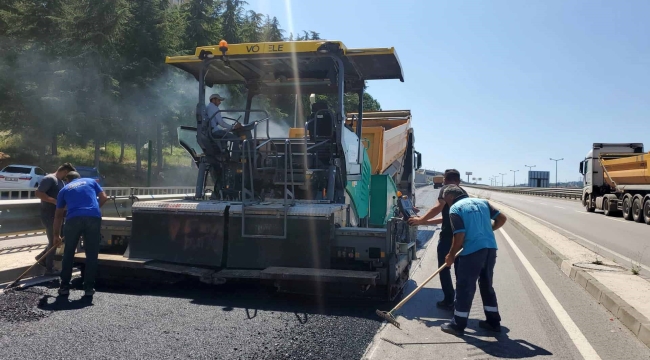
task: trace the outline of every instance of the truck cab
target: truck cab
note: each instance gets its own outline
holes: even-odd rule
[[[592,212],[598,209],[603,210],[607,213],[620,210],[626,212],[624,204],[625,193],[627,189],[619,188],[616,183],[612,181],[611,176],[603,165],[603,161],[633,156],[637,154],[644,154],[643,143],[594,143],[591,150],[587,154],[584,160],[580,162],[579,172],[583,175],[584,182],[582,202],[588,212]]]

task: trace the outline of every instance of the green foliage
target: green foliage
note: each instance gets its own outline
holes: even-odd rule
[[[181,124],[193,125],[197,91],[195,78],[164,64],[165,56],[193,54],[196,47],[215,44],[222,38],[232,43],[269,41],[321,39],[316,31],[306,31],[286,36],[277,18],[248,9],[244,0],[190,0],[180,5],[170,5],[170,0],[5,0],[0,5],[0,128],[14,140],[9,147],[6,141],[0,147],[2,151],[22,151],[40,159],[50,156],[76,157],[88,165],[101,161],[123,163],[134,160],[136,173],[141,170],[141,151],[135,151],[152,138],[156,152],[157,171],[163,170],[163,164],[183,163],[169,157],[165,150],[176,144],[176,127]],[[257,99],[254,105],[268,110],[274,119],[290,123],[295,109],[295,96],[276,95]],[[238,85],[216,90],[225,92],[232,102],[244,102],[244,89]],[[358,99],[356,95],[346,95],[345,110],[357,112]],[[380,109],[378,102],[366,93],[364,105],[365,110]],[[307,95],[300,98],[303,114],[309,112]],[[114,144],[105,150],[98,144]],[[332,105],[336,98],[324,96]],[[182,151],[175,151],[174,156],[183,156]]]

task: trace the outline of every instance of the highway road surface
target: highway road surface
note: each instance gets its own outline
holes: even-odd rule
[[[175,286],[154,286],[136,289],[129,287],[99,287],[92,304],[80,300],[81,291],[73,291],[69,302],[56,301],[56,283],[0,295],[0,359],[64,358],[77,359],[141,358],[148,359],[359,359],[365,356],[370,359],[520,359],[527,358],[554,359],[650,359],[650,349],[641,343],[615,318],[605,310],[514,228],[507,224],[497,235],[499,246],[495,283],[505,331],[495,337],[477,328],[477,320],[482,318],[480,296],[475,298],[467,335],[462,339],[443,333],[437,328],[452,315],[434,307],[441,294],[436,278],[399,312],[404,321],[422,327],[417,334],[381,338],[384,328],[374,309],[388,309],[394,304],[345,300],[319,300],[312,298],[271,294],[255,286],[232,286],[214,287],[187,283]],[[414,270],[412,289],[435,268],[436,231],[432,240],[422,243],[421,262]],[[420,190],[419,199],[422,208],[431,206],[438,192],[427,187]],[[423,229],[422,236],[433,235],[432,229]]]
[[[616,261],[630,268],[630,260],[646,265],[646,270],[650,270],[650,227],[644,223],[639,223],[625,220],[620,217],[607,217],[600,211],[588,214],[579,201],[524,195],[504,193],[473,188],[466,188],[469,193],[476,195],[481,194],[528,214],[543,220],[561,229],[564,233],[590,249],[605,255],[604,252],[608,250],[611,254],[610,258],[617,258]]]

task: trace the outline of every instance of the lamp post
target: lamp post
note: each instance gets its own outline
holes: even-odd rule
[[[556,163],[556,188],[558,187],[557,176],[557,166],[558,162],[564,160],[563,158],[559,159],[556,159],[550,158],[551,161],[555,161]]]
[[[504,187],[504,175],[508,174],[506,173],[499,173],[502,177],[502,187]]]
[[[531,166],[525,165],[524,166],[529,168],[529,172],[528,176],[529,176],[528,180],[529,178],[528,182],[529,180],[528,186],[532,186],[531,185],[530,171],[532,171],[532,168],[537,166],[535,165]]]
[[[516,185],[516,172],[520,171],[518,170],[511,170],[509,171],[513,172],[513,187],[517,186]]]

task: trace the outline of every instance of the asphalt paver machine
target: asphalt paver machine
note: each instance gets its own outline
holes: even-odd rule
[[[191,156],[198,169],[195,194],[183,200],[137,201],[132,206],[132,217],[104,219],[102,231],[104,244],[118,240],[127,251],[104,251],[100,256],[99,278],[143,274],[165,278],[167,274],[198,277],[202,282],[219,284],[230,281],[252,280],[273,284],[279,291],[394,299],[408,280],[410,267],[416,256],[416,230],[405,221],[414,214],[414,173],[421,165],[420,154],[415,151],[410,111],[373,112],[367,127],[364,122],[363,97],[366,80],[404,79],[401,65],[393,48],[347,49],[341,41],[312,41],[230,44],[223,41],[217,46],[198,47],[194,55],[168,57],[165,62],[193,75],[198,83],[198,104],[196,108],[196,126],[183,126],[178,129],[179,142]],[[313,102],[309,114],[280,138],[269,136],[270,117],[266,111],[252,108],[256,96],[334,94],[335,103]],[[206,110],[206,86],[238,85],[247,90],[245,109],[222,110],[223,119],[237,123],[233,138],[212,135]],[[359,105],[355,114],[346,114],[344,104],[347,93],[358,93]],[[77,254],[76,262],[84,263],[83,254]],[[206,186],[208,177],[213,179],[214,187]]]

